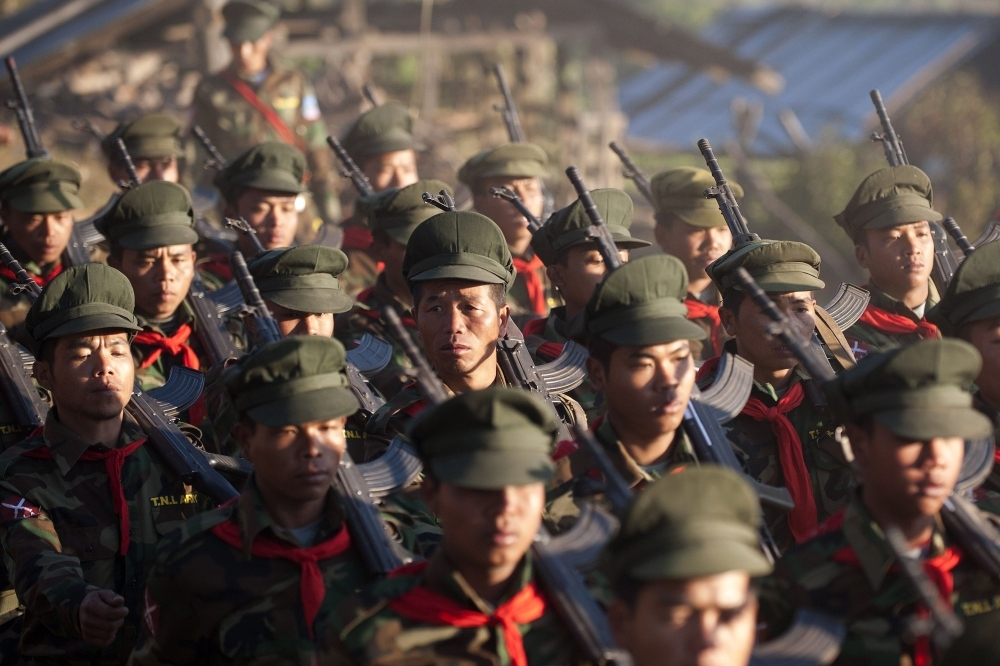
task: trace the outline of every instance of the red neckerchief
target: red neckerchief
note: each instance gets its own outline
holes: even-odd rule
[[[916,333],[924,340],[939,339],[941,335],[937,326],[923,319],[916,323],[909,318],[898,314],[892,313],[869,303],[859,321],[889,335],[899,335]]]
[[[215,275],[224,280],[228,281],[232,279],[232,271],[227,255],[220,253],[212,253],[206,261],[198,266],[198,270]]]
[[[489,615],[464,607],[450,598],[421,586],[415,587],[388,603],[388,608],[404,617],[423,623],[464,628],[499,625],[502,629],[504,641],[512,666],[528,666],[528,659],[525,652],[521,633],[517,625],[530,623],[543,616],[547,608],[547,602],[532,581],[506,602],[497,607],[493,614]],[[420,574],[428,565],[425,561],[404,566],[389,573],[389,577]]]
[[[148,440],[144,438],[135,441],[124,447],[111,449],[105,452],[101,452],[89,449],[80,456],[80,460],[87,461],[103,460],[108,477],[114,511],[118,515],[120,523],[120,554],[125,555],[128,550],[130,543],[129,529],[130,525],[129,513],[121,481],[121,473],[126,458],[134,452]],[[51,452],[48,448],[44,447],[25,452],[26,457],[45,459],[54,459]]]
[[[531,335],[542,336],[547,327],[548,317],[542,317],[531,320],[527,322],[522,330],[522,334],[526,337]],[[564,343],[552,342],[545,342],[536,349],[536,354],[549,359],[557,359],[561,354],[564,347]]]
[[[529,260],[513,257],[513,264],[517,274],[524,277],[528,297],[534,312],[543,316],[548,312],[544,285],[537,271],[545,265],[536,254]]]
[[[548,317],[542,317],[529,320],[522,329],[522,334],[526,337],[530,335],[543,335],[546,328],[547,327]]]
[[[343,227],[343,232],[342,249],[350,249],[367,250],[371,245],[373,241],[373,235],[366,227],[358,225],[348,225]]]
[[[713,353],[721,354],[722,350],[722,332],[721,319],[719,313],[719,306],[708,304],[693,298],[688,297],[683,301],[688,310],[688,320],[705,319],[712,320],[710,337],[713,348]]]
[[[63,272],[64,267],[60,261],[45,275],[37,275],[33,274],[29,271],[28,273],[40,287],[44,288],[51,280]],[[4,264],[0,266],[0,276],[9,282],[14,283],[19,282],[18,278],[10,268]]]
[[[264,102],[250,86],[238,77],[231,70],[227,69],[220,72],[220,77],[264,117],[285,143],[296,147],[300,149],[304,149],[302,141],[285,123],[280,116],[268,103]]]
[[[259,535],[254,540],[251,547],[252,555],[264,558],[278,558],[290,560],[300,566],[300,593],[304,615],[310,638],[314,638],[313,623],[325,596],[325,587],[322,574],[317,566],[317,561],[330,559],[347,551],[351,546],[351,540],[346,526],[342,526],[336,535],[325,541],[307,548],[298,547],[285,542]],[[222,541],[238,549],[243,548],[239,525],[231,521],[227,521],[212,527],[212,533]]]
[[[192,334],[192,327],[188,324],[181,324],[173,336],[168,337],[156,331],[143,331],[137,334],[133,343],[154,347],[139,367],[140,370],[150,367],[161,355],[165,351],[173,356],[182,355],[181,361],[184,367],[194,370],[200,370],[200,362],[193,348],[186,344]]]

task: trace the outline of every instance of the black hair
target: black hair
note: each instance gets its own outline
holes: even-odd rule
[[[490,288],[490,296],[496,305],[498,310],[505,306],[507,302],[507,292],[505,284],[487,284]],[[411,293],[413,300],[414,308],[418,308],[422,293],[422,282],[418,281],[411,283]]]

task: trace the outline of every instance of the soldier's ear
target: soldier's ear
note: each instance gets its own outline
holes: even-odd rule
[[[598,359],[589,356],[586,360],[586,367],[591,384],[594,391],[598,392],[604,389],[606,379],[605,374],[605,369],[603,365]]]
[[[43,388],[49,391],[53,389],[54,383],[52,377],[50,362],[37,357],[32,367],[33,376]]]
[[[737,318],[735,313],[727,308],[720,306],[719,313],[723,327],[727,335],[731,337],[735,337],[737,330]]]

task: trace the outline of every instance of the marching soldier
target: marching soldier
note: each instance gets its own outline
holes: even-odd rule
[[[183,484],[146,440],[147,434],[123,411],[132,394],[134,367],[128,345],[140,329],[133,312],[134,300],[131,285],[120,272],[99,263],[69,268],[50,282],[28,313],[18,339],[35,355],[34,376],[52,395],[53,404],[43,430],[0,456],[0,538],[18,596],[26,608],[18,652],[35,663],[122,665],[130,652],[139,628],[144,582],[158,542],[201,508],[205,501]]]
[[[754,643],[758,602],[754,578],[771,573],[772,567],[759,547],[758,532],[760,520],[756,496],[745,480],[732,471],[716,466],[703,466],[659,479],[633,501],[614,540],[607,546],[602,559],[602,570],[608,577],[614,597],[607,612],[617,643],[631,653],[636,666],[680,666],[690,664],[724,664],[728,666],[747,666]]]
[[[545,484],[553,470],[548,454],[555,440],[556,425],[543,405],[525,391],[497,387],[467,392],[431,409],[414,427],[410,435],[420,451],[426,475],[422,495],[446,528],[441,544],[429,561],[406,566],[342,604],[331,618],[334,624],[325,630],[326,643],[341,641],[356,664],[469,663],[500,664],[575,664],[584,662],[566,627],[539,586],[530,548],[540,527],[545,499]]]
[[[724,347],[753,363],[754,387],[742,413],[726,426],[734,451],[752,477],[764,484],[787,487],[796,506],[787,516],[765,508],[765,520],[781,550],[806,539],[820,522],[845,506],[852,480],[848,462],[835,435],[835,425],[822,405],[821,394],[790,351],[768,333],[770,320],[739,286],[734,271],[743,266],[791,321],[801,336],[809,340],[814,326],[815,301],[812,292],[825,286],[820,277],[820,257],[811,247],[799,242],[759,240],[736,247],[706,269],[724,299],[720,314],[725,331],[734,338]],[[713,381],[718,361],[710,360],[699,370],[698,385],[706,389]]]
[[[930,180],[919,168],[906,165],[880,169],[863,180],[845,210],[834,218],[855,243],[855,253],[859,264],[871,274],[868,288],[871,298],[865,313],[845,334],[855,356],[860,358],[869,353],[888,350],[926,339],[939,338],[938,329],[924,318],[940,297],[930,279],[935,255],[929,221],[942,221],[942,215],[932,209],[933,194]]]
[[[686,272],[678,260],[664,254],[639,258],[611,272],[597,288],[582,316],[582,325],[590,353],[586,366],[592,386],[603,395],[607,414],[590,425],[600,445],[628,485],[638,491],[676,467],[696,462],[695,454],[681,426],[695,381],[695,363],[692,351],[693,342],[707,337],[702,328],[685,317]],[[557,532],[572,527],[579,512],[578,502],[591,500],[598,493],[592,480],[602,478],[601,470],[587,450],[574,443],[562,443],[556,453],[557,469],[552,485],[562,495],[551,494],[547,517]]]
[[[0,217],[4,226],[2,241],[33,278],[43,286],[64,270],[63,255],[69,242],[74,222],[73,210],[84,207],[78,194],[82,178],[80,171],[71,164],[57,160],[37,158],[19,163],[0,173]],[[23,321],[30,306],[27,297],[10,295],[9,286],[17,280],[7,266],[0,264],[0,321],[9,329]]]
[[[531,248],[531,233],[528,228],[528,221],[508,202],[494,197],[489,193],[492,187],[507,187],[519,196],[528,210],[539,220],[543,214],[544,202],[541,179],[547,176],[547,156],[540,147],[526,143],[511,143],[479,153],[468,160],[459,170],[458,177],[472,192],[474,209],[494,221],[501,229],[512,254],[517,278],[510,292],[509,302],[512,315],[521,321],[547,315],[549,308],[557,304],[551,294],[544,265]]]
[[[121,138],[134,165],[140,182],[159,180],[178,183],[180,174],[179,159],[185,155],[182,137],[183,127],[182,123],[172,116],[165,114],[149,114],[129,123],[122,123],[102,141],[102,148],[108,159],[108,173],[114,183],[129,182],[132,178],[116,146],[116,140]]]
[[[687,270],[689,293],[685,301],[691,319],[703,327],[709,336],[700,356],[703,361],[721,355],[723,343],[728,339],[718,312],[722,298],[705,269],[732,248],[733,237],[714,199],[705,199],[704,191],[716,185],[710,172],[704,169],[689,167],[681,167],[656,174],[649,183],[655,200],[655,239],[663,251],[680,259]],[[744,190],[736,183],[729,182],[735,196],[741,199]]]
[[[827,395],[847,420],[845,424],[862,484],[852,492],[847,506],[819,527],[819,535],[789,552],[778,562],[774,576],[762,584],[761,610],[771,635],[783,632],[797,606],[824,612],[846,623],[847,634],[836,664],[1000,664],[998,642],[1000,585],[966,545],[971,534],[942,521],[942,506],[952,493],[962,465],[965,439],[980,439],[992,433],[991,422],[973,408],[968,388],[981,369],[977,351],[960,340],[933,340],[879,354],[845,372],[827,387]],[[926,635],[914,638],[909,618],[927,616],[929,612],[895,560],[899,556],[918,559],[944,604],[951,605],[966,629],[943,654],[935,649]],[[900,530],[906,549],[897,556],[884,535],[889,526]],[[993,532],[998,524],[995,516],[983,513],[983,529]],[[996,533],[981,535],[995,542]],[[985,511],[968,505],[972,512]]]

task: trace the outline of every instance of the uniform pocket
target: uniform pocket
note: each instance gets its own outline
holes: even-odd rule
[[[62,547],[63,553],[77,557],[82,562],[101,560],[114,558],[119,548],[119,529],[117,525],[81,527],[73,528],[62,528],[57,530]]]

